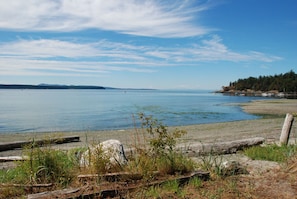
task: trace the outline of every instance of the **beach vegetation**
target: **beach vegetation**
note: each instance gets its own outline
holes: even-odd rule
[[[44,147],[35,146],[33,141],[31,145],[27,147],[24,151],[24,155],[28,157],[29,161],[20,162],[17,168],[21,168],[29,178],[30,182],[28,183],[55,183],[60,186],[64,187],[68,185],[74,177],[74,173],[73,168],[75,168],[76,162],[76,158],[67,154],[67,152],[60,150],[54,150],[48,145]]]
[[[185,187],[179,185],[181,184],[176,180],[168,180],[168,181],[160,185],[154,186],[149,187],[147,190],[144,190],[143,189],[141,198],[188,198],[186,197],[187,193]]]
[[[128,167],[133,169],[139,172],[145,172],[145,175],[153,176],[147,172],[152,172],[157,171],[163,175],[180,173],[179,174],[187,173],[194,170],[196,164],[192,160],[185,156],[179,151],[176,149],[176,145],[179,138],[186,134],[186,131],[178,129],[174,129],[173,131],[169,131],[168,127],[164,125],[159,121],[150,116],[140,113],[139,116],[142,132],[143,142],[139,141],[134,145],[135,153],[133,159],[128,163]]]
[[[221,176],[223,175],[222,166],[223,162],[223,158],[222,156],[210,153],[210,154],[202,156],[199,158],[200,162],[199,167],[204,170],[207,171],[208,171],[213,175],[217,176]]]
[[[188,182],[188,186],[189,186],[195,189],[199,189],[202,188],[203,184],[203,182],[201,178],[195,177],[189,180],[191,181]]]
[[[0,183],[7,184],[12,184],[15,186],[8,186],[1,189],[2,195],[0,193],[0,197],[9,197],[22,195],[25,193],[32,193],[34,185],[47,185],[52,188],[64,188],[70,185],[75,178],[76,173],[78,168],[77,160],[74,154],[72,155],[65,151],[52,149],[49,144],[42,147],[38,146],[33,140],[31,144],[27,145],[23,150],[23,156],[27,160],[15,162],[17,167],[5,170],[1,170],[0,175]]]
[[[297,153],[297,145],[283,145],[281,146],[274,144],[270,145],[264,146],[256,146],[248,148],[244,150],[244,154],[254,160],[263,160],[279,162],[284,162],[289,158],[295,154]]]

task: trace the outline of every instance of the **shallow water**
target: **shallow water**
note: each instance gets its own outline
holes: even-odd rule
[[[132,128],[137,122],[137,114],[141,112],[147,115],[151,115],[169,126],[174,126],[242,120],[256,119],[258,117],[244,112],[235,104],[247,102],[253,99],[260,99],[253,97],[227,96],[219,94],[215,94],[209,91],[143,90],[107,90],[0,90],[0,133],[19,132],[72,131],[77,131],[117,129]]]

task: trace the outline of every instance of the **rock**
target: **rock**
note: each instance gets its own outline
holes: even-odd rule
[[[226,161],[222,163],[221,168],[221,173],[223,176],[227,176],[243,174],[247,174],[249,173],[239,162],[235,161]]]
[[[103,142],[99,144],[94,147],[89,148],[88,150],[83,153],[80,159],[80,166],[89,166],[95,163],[93,162],[100,160],[104,163],[106,163],[106,167],[109,167],[113,165],[117,165],[121,166],[126,164],[127,163],[127,159],[125,155],[124,148],[120,141],[118,140],[111,139]]]

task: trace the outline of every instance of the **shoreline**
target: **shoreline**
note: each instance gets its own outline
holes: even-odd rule
[[[267,100],[256,100],[248,103],[238,104],[247,113],[259,115],[273,115],[273,117],[263,118],[252,120],[246,120],[218,123],[201,124],[173,127],[168,127],[170,131],[176,128],[187,131],[187,134],[180,139],[181,143],[190,144],[196,142],[210,143],[257,137],[261,137],[265,138],[266,142],[277,142],[279,138],[286,113],[297,113],[297,100],[288,99],[271,99]],[[123,130],[109,130],[89,131],[67,132],[49,132],[45,133],[41,132],[27,133],[13,133],[1,134],[1,142],[25,141],[50,138],[56,138],[64,136],[71,136],[75,135],[80,136],[80,142],[68,143],[54,146],[55,148],[64,149],[87,146],[92,143],[95,144],[108,139],[118,139],[125,145],[132,145],[137,135],[136,130],[140,136],[142,136],[140,130],[132,129],[127,129]],[[6,151],[0,152],[0,156],[16,155],[19,154],[21,150],[14,150],[12,151]],[[292,139],[296,139],[297,135],[297,125],[293,123],[291,137]]]

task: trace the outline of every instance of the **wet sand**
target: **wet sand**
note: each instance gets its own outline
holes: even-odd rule
[[[261,100],[239,105],[247,112],[253,114],[269,115],[270,118],[219,123],[191,125],[187,126],[169,127],[170,131],[176,128],[187,131],[187,134],[179,141],[189,144],[196,142],[211,143],[223,141],[228,141],[256,137],[264,137],[267,142],[277,142],[279,139],[286,112],[287,113],[297,113],[297,100],[276,99],[272,100]],[[125,145],[129,146],[133,145],[137,136],[142,137],[145,132],[140,130],[132,129],[125,130],[97,131],[67,132],[58,132],[44,133],[40,132],[32,133],[24,133],[2,134],[0,142],[24,141],[40,139],[55,138],[64,136],[79,135],[81,142],[68,143],[54,146],[55,148],[64,149],[87,146],[91,144],[95,144],[108,139],[118,139]],[[8,151],[0,152],[0,156],[19,155],[21,154],[21,150]],[[293,125],[290,138],[292,140],[296,139],[297,135],[297,127],[296,122]]]

